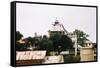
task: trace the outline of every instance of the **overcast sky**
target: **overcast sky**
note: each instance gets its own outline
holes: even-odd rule
[[[96,42],[96,8],[90,7],[83,7],[67,6],[51,5],[45,5],[41,4],[43,5],[37,4],[39,5],[35,4],[21,3],[17,3],[17,12],[16,27],[17,31],[20,31],[24,36],[25,37],[31,36],[33,37],[35,32],[37,32],[38,35],[44,35],[44,34],[48,35],[48,30],[50,30],[53,23],[55,22],[56,18],[58,19],[60,23],[64,25],[65,29],[69,32],[71,32],[75,30],[76,29],[82,30],[83,31],[87,33],[87,35],[88,33],[90,37],[89,38],[92,42]]]

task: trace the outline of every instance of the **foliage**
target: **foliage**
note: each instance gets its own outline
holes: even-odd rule
[[[22,44],[18,42],[16,42],[16,51],[26,51],[27,49],[25,44]]]
[[[77,36],[77,41],[78,45],[79,45],[83,46],[86,40],[89,40],[86,38],[90,36],[84,32],[80,30],[77,30],[77,28],[74,32]]]
[[[50,51],[53,49],[53,44],[51,40],[49,40],[49,39],[45,34],[42,39],[41,39],[39,43],[40,45],[39,46],[41,50],[45,50]]]
[[[60,49],[60,44],[59,46],[60,42],[61,35],[57,34],[54,35],[53,34],[50,38],[50,39],[53,43],[53,47],[54,49],[52,50],[57,51]]]
[[[71,63],[76,62],[80,62],[80,56],[79,55],[75,56],[71,55],[63,55],[64,59],[64,63]]]
[[[72,41],[67,35],[55,34],[50,37],[47,37],[46,35],[38,37],[30,37],[26,38],[27,42],[28,43],[22,44],[17,42],[16,45],[17,50],[25,50],[26,49],[27,51],[27,47],[31,45],[31,46],[35,46],[38,50],[42,50],[53,51],[58,51],[60,53],[62,51],[66,51],[67,49],[71,49],[73,46]],[[21,38],[23,35],[19,32],[16,33],[17,37],[17,40],[21,39]]]
[[[59,51],[57,52],[65,51],[65,50],[73,48],[73,44],[71,39],[66,35],[54,34],[56,35],[51,36],[50,39],[51,41],[52,39],[54,51]]]
[[[21,51],[26,50],[26,45],[24,44],[22,44],[18,42],[23,36],[18,30],[16,33],[16,49],[17,51]]]
[[[23,36],[18,30],[16,33],[16,41],[20,40]]]
[[[62,50],[71,49],[73,48],[73,44],[71,39],[66,35],[62,35],[60,41],[60,45],[62,46]]]

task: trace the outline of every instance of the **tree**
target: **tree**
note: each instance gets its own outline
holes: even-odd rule
[[[16,41],[20,40],[23,36],[19,31],[16,31]]]
[[[60,53],[62,51],[67,51],[65,50],[73,48],[73,45],[72,40],[66,35],[56,34],[50,37],[50,39],[51,39],[53,43],[54,51],[58,51]]]
[[[52,51],[53,47],[52,48],[53,45],[51,40],[49,40],[49,39],[45,34],[40,41],[39,44],[39,48],[42,50]]]
[[[53,47],[52,47],[54,51],[58,51],[60,47],[59,44],[60,44],[59,40],[60,42],[61,35],[59,34],[55,34],[51,36],[50,35],[50,39],[53,43]]]
[[[84,32],[80,30],[76,29],[74,32],[75,35],[76,33],[77,37],[77,41],[78,45],[84,46],[85,41],[89,39],[86,38],[90,36]]]
[[[31,45],[34,45],[35,40],[31,37],[28,37],[27,39],[29,44],[29,41]]]
[[[16,51],[21,51],[26,50],[25,44],[21,44],[23,43],[17,42],[24,36],[18,31],[16,31]]]
[[[65,51],[67,49],[72,49],[73,48],[73,44],[71,39],[66,35],[62,35],[60,41],[59,40],[60,44],[58,44],[62,46],[61,47],[62,51]]]
[[[16,51],[26,51],[27,49],[25,45],[26,44],[22,44],[18,42],[16,42]]]

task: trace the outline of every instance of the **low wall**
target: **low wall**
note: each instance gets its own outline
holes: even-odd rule
[[[81,47],[80,50],[80,54],[81,60],[79,61],[94,61],[94,52],[93,48],[89,47]]]

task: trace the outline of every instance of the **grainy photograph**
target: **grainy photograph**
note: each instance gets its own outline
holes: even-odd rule
[[[71,63],[77,63],[86,62],[97,61],[97,47],[96,32],[96,7],[81,6],[63,5],[46,4],[32,3],[16,3],[16,46],[15,44],[16,50],[16,65],[27,65],[44,64],[48,64]]]

